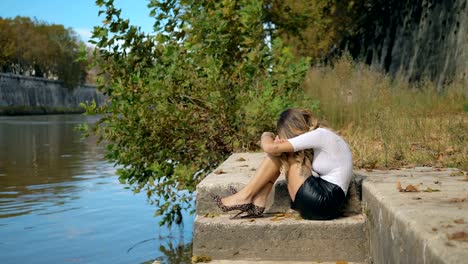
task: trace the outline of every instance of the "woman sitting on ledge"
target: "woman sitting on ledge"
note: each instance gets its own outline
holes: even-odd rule
[[[352,169],[352,157],[350,149],[344,140],[331,130],[320,126],[318,121],[308,109],[289,109],[280,114],[276,129],[277,136],[270,132],[265,132],[261,137],[261,147],[267,154],[264,160],[256,171],[255,175],[245,187],[238,192],[234,188],[230,187],[232,195],[224,198],[214,196],[215,202],[224,212],[236,210],[241,210],[235,217],[243,213],[247,213],[244,217],[261,217],[265,209],[266,201],[274,183],[279,176],[281,171],[285,172],[288,190],[291,200],[291,208],[297,210],[304,219],[324,220],[333,219],[339,216],[339,209],[345,199],[346,193],[353,174]]]

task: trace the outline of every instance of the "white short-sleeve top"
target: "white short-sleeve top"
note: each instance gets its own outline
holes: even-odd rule
[[[331,131],[325,128],[319,128],[287,140],[292,144],[295,152],[307,149],[313,149],[314,155],[312,165],[312,173],[315,172],[323,179],[337,185],[342,188],[346,195],[353,174],[352,155],[349,147],[342,137]]]

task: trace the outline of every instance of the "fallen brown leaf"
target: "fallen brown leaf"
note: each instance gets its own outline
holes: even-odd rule
[[[255,222],[255,219],[250,219],[249,222]]]
[[[418,188],[415,186],[411,184],[406,186],[405,188],[401,188],[401,183],[399,187],[398,185],[397,188],[400,192],[419,192]]]
[[[194,255],[193,257],[192,255],[191,262],[194,263],[202,263],[200,262],[207,263],[209,262],[213,259],[209,256],[205,255],[199,255],[201,256]]]
[[[460,218],[461,219],[456,219],[455,218],[454,223],[460,224],[464,224],[464,222],[465,224],[464,219]]]
[[[448,200],[450,201],[448,202],[455,203],[460,203],[465,201],[465,198],[452,198]]]
[[[419,191],[416,186],[409,184],[411,185],[408,185],[404,188],[402,188],[402,186],[400,182],[401,181],[397,181],[397,190],[399,190],[401,192],[419,192]]]
[[[242,157],[241,157],[237,159],[235,160],[237,161],[246,161],[246,159]]]
[[[219,214],[215,213],[207,213],[203,216],[205,217],[212,218],[219,216]]]
[[[222,174],[227,173],[221,169],[220,169],[213,172],[216,174]]]
[[[241,165],[240,167],[248,167],[248,165],[246,163],[245,165]]]
[[[452,240],[468,242],[468,233],[467,233],[464,231],[461,231],[457,232],[447,235],[448,237],[448,239]]]
[[[401,182],[399,181],[397,181],[397,188],[396,186],[397,190],[399,190],[401,193],[403,190],[403,189],[401,185]]]
[[[254,168],[249,169],[252,171],[256,171],[256,169]]]
[[[433,226],[432,231],[437,231],[438,229],[434,227]]]
[[[410,184],[411,185],[406,186],[406,187],[404,191],[407,192],[419,192],[419,190],[414,186]]]
[[[336,261],[336,264],[348,264],[348,262],[346,261]]]
[[[271,221],[280,221],[285,219],[285,217],[274,217],[269,220]]]
[[[423,198],[419,197],[414,197],[411,199],[416,200],[421,200]]]

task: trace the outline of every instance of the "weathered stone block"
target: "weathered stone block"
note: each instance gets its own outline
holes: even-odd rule
[[[345,217],[329,221],[319,221],[299,220],[293,217],[288,217],[278,221],[271,217],[266,217],[253,220],[245,219],[229,219],[229,215],[222,215],[212,218],[199,215],[195,219],[193,253],[195,255],[208,255],[214,259],[271,260],[279,261],[283,260],[296,261],[336,261],[341,260],[359,262],[365,262],[367,257],[367,235],[365,218],[361,215],[357,215],[350,217]]]

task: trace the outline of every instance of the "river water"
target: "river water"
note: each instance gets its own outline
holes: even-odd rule
[[[50,115],[46,116],[28,116],[12,117],[0,116],[0,263],[150,263],[157,259],[165,263],[187,263],[190,255],[194,216],[184,215],[184,225],[170,228],[158,226],[159,219],[153,216],[154,208],[147,203],[145,194],[134,194],[126,186],[119,183],[114,166],[103,159],[103,146],[97,146],[93,138],[82,140],[80,134],[73,129],[78,125],[85,122],[92,123],[96,118],[79,115]]]

